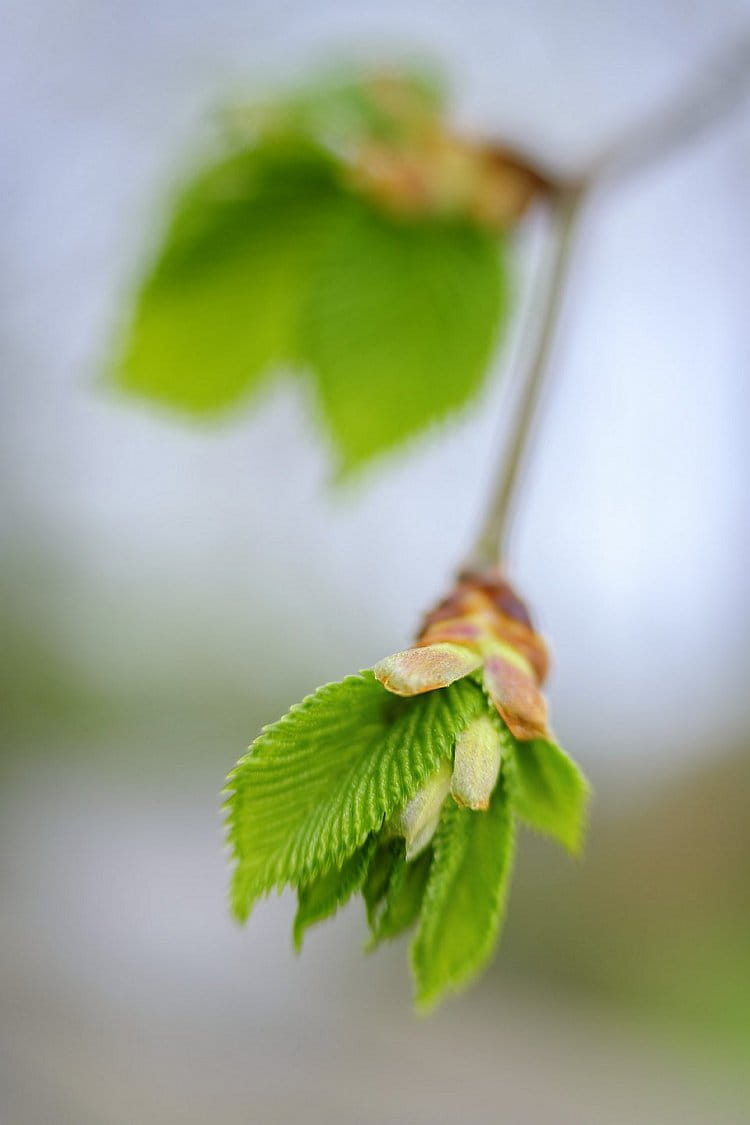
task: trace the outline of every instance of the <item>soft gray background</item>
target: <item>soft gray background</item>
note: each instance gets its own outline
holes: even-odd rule
[[[0,317],[3,604],[12,703],[0,801],[0,1032],[0,1117],[4,1125],[286,1121],[427,1122],[465,1118],[522,1122],[732,1122],[744,1120],[729,1084],[643,1028],[506,974],[425,1024],[411,1018],[403,947],[364,961],[356,951],[363,929],[354,911],[312,939],[300,962],[288,948],[291,901],[269,902],[242,933],[227,920],[217,793],[227,770],[257,727],[300,694],[399,648],[468,545],[486,486],[503,402],[502,363],[481,404],[443,432],[418,443],[344,493],[325,491],[331,458],[300,394],[284,381],[225,425],[199,430],[114,398],[98,382],[103,357],[171,181],[210,134],[212,115],[229,98],[299,78],[330,59],[417,54],[439,63],[453,84],[457,119],[467,127],[516,141],[571,171],[687,82],[713,50],[750,26],[747,2],[410,3],[156,2],[6,3],[0,40]],[[590,206],[556,351],[556,375],[517,532],[512,567],[555,645],[551,692],[557,728],[611,804],[627,804],[713,752],[744,743],[748,726],[748,399],[750,251],[750,109],[746,106],[694,145],[622,189],[601,192]],[[546,232],[532,225],[522,240],[519,306]],[[32,652],[48,671],[54,689],[39,686]],[[68,692],[82,705],[71,717],[58,700]]]

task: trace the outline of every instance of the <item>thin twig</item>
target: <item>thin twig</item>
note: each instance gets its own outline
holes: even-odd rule
[[[585,176],[576,184],[561,188],[553,198],[557,213],[556,231],[547,266],[539,283],[538,308],[532,319],[536,335],[523,371],[522,386],[510,438],[501,450],[486,510],[468,565],[480,567],[499,565],[506,556],[510,520],[541,395],[548,374],[550,351],[563,300],[575,231],[583,199],[593,185],[609,181],[618,183],[667,157],[721,119],[750,93],[750,35],[745,36],[715,59],[686,93],[648,122],[630,130],[593,162]]]
[[[508,444],[502,447],[494,477],[495,485],[490,496],[483,522],[471,553],[469,566],[481,568],[498,564],[504,556],[511,508],[518,486],[519,479],[548,365],[548,359],[565,287],[576,222],[583,196],[583,188],[571,188],[560,193],[556,200],[556,225],[555,236],[537,293],[538,308],[530,314],[535,337],[525,361],[528,365],[525,370],[513,428]]]

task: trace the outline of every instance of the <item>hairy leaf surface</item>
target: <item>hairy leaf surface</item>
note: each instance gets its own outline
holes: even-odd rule
[[[466,403],[477,390],[488,367],[505,301],[498,237],[462,220],[399,220],[354,193],[334,158],[302,134],[292,132],[231,154],[196,178],[178,199],[162,245],[142,285],[115,376],[119,388],[197,417],[213,415],[239,402],[279,368],[304,369],[313,380],[344,469],[351,468],[407,438]]]
[[[416,983],[417,1005],[425,1010],[435,1004],[445,992],[462,988],[483,968],[491,956],[499,934],[511,875],[514,844],[514,821],[506,787],[502,779],[496,788],[488,811],[463,809],[447,801],[434,844],[434,857],[423,901],[419,926],[411,948],[411,961]]]
[[[333,866],[340,866],[398,808],[405,804],[436,768],[441,758],[450,756],[455,736],[485,705],[481,691],[468,680],[415,699],[400,699],[387,692],[369,671],[323,687],[294,708],[278,722],[265,729],[229,777],[228,836],[236,861],[232,893],[233,910],[240,919],[246,918],[255,899],[272,888],[309,882]]]
[[[339,867],[329,870],[311,882],[301,885],[298,891],[298,907],[293,926],[293,940],[296,951],[301,950],[304,934],[308,928],[334,914],[353,894],[362,888],[378,839],[373,835]]]

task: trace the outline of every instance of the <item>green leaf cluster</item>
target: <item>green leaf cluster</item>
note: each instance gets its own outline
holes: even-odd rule
[[[518,742],[492,711],[503,746],[501,773],[486,810],[463,809],[447,796],[432,841],[410,860],[397,830],[398,814],[447,759],[451,763],[457,737],[490,708],[487,699],[472,676],[444,688],[407,698],[391,695],[368,671],[320,689],[264,730],[230,776],[227,801],[229,842],[233,853],[232,909],[243,922],[257,899],[276,887],[293,886],[299,899],[292,936],[298,950],[308,927],[331,916],[356,893],[364,898],[371,949],[416,927],[410,953],[418,1007],[425,1009],[470,982],[491,959],[502,925],[512,869],[517,821],[522,821],[574,852],[580,848],[588,789],[582,773],[558,746],[546,741]]]
[[[280,371],[309,379],[315,388],[318,411],[331,436],[343,471],[351,470],[463,406],[480,387],[492,354],[505,305],[505,286],[500,241],[466,219],[405,219],[384,212],[356,191],[339,147],[325,142],[352,134],[382,136],[389,118],[361,84],[353,82],[281,104],[276,115],[266,110],[261,129],[234,146],[178,193],[159,243],[137,287],[130,320],[117,349],[112,377],[118,389],[195,418],[216,417],[247,400]],[[421,105],[416,84],[412,93],[417,107]]]

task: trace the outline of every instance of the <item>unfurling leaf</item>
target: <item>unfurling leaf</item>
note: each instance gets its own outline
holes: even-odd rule
[[[450,757],[455,736],[485,705],[475,683],[461,682],[438,696],[433,693],[415,699],[400,700],[386,692],[369,671],[321,688],[278,722],[265,729],[229,777],[228,836],[236,861],[232,893],[233,910],[240,919],[246,918],[256,898],[277,886],[307,884],[329,869],[340,865],[388,818],[406,804],[445,758]]]
[[[394,820],[394,830],[405,839],[405,853],[407,861],[414,859],[428,846],[437,827],[443,804],[451,788],[452,769],[447,759],[442,759],[438,767],[410,799]]]
[[[514,755],[515,773],[514,805],[520,818],[536,831],[554,838],[571,852],[577,853],[582,843],[589,789],[586,779],[576,765],[560,747],[548,740],[538,739],[526,742],[517,742]]]
[[[119,388],[196,416],[214,414],[235,404],[277,368],[294,362],[302,306],[309,288],[311,267],[329,233],[334,210],[341,193],[330,157],[308,144],[274,142],[236,152],[200,176],[178,200],[163,246],[140,291],[129,336],[116,374]]]
[[[368,925],[374,935],[385,906],[385,902],[394,872],[404,858],[405,852],[405,841],[401,838],[395,837],[386,831],[370,862],[362,888],[362,893],[365,904]]]
[[[300,952],[305,931],[311,926],[335,914],[339,907],[344,905],[352,895],[361,889],[377,844],[377,838],[373,835],[338,868],[333,868],[309,883],[302,884],[298,891],[298,907],[293,926],[293,940],[295,948]]]
[[[574,851],[580,844],[588,790],[584,779],[570,759],[551,741],[527,736],[532,710],[544,704],[541,688],[547,666],[547,652],[522,602],[499,573],[464,573],[453,592],[427,617],[416,646],[380,662],[375,669],[320,689],[261,734],[229,778],[228,833],[235,861],[231,900],[236,917],[245,920],[256,898],[275,887],[294,886],[299,896],[293,939],[298,949],[307,927],[329,916],[359,890],[365,900],[371,949],[417,924],[411,955],[418,1005],[426,1009],[469,982],[489,960],[500,930],[510,881],[517,816]],[[498,657],[520,677],[500,700],[493,679],[493,660]]]
[[[420,647],[415,647],[392,655],[379,662],[373,669],[376,678],[390,691],[398,695],[407,696],[419,694],[446,686],[476,670],[481,665],[481,657],[459,644],[436,643]]]
[[[498,725],[489,714],[482,714],[470,723],[456,738],[453,775],[451,782],[451,795],[459,806],[475,810],[487,809],[499,775],[503,747]]]
[[[501,926],[512,868],[514,833],[513,815],[506,789],[501,784],[496,790],[488,811],[478,812],[447,804],[434,843],[434,859],[424,896],[419,926],[411,949],[411,960],[416,982],[418,1006],[429,1009],[447,990],[456,990],[466,985],[484,966],[492,954]]]
[[[548,658],[545,642],[534,630],[526,607],[500,572],[490,571],[464,571],[453,591],[427,616],[416,646],[382,660],[374,669],[375,675],[391,691],[400,695],[415,694],[451,683],[481,667],[484,687],[505,724],[518,739],[525,739],[547,735],[547,707],[541,688],[547,672]]]
[[[371,937],[366,949],[373,950],[383,941],[395,938],[411,927],[418,919],[432,861],[432,852],[426,849],[414,860],[410,862],[403,851],[397,857],[379,900],[377,910],[370,919]]]

